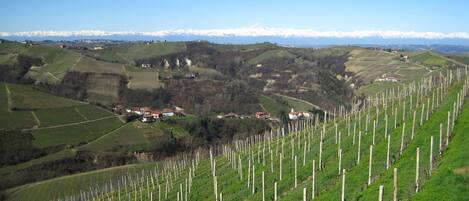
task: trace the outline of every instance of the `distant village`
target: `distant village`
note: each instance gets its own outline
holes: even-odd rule
[[[175,116],[179,117],[183,117],[187,115],[184,111],[184,109],[176,106],[172,108],[165,108],[160,110],[154,109],[150,107],[136,107],[126,108],[122,105],[118,105],[113,108],[115,113],[127,115],[128,118],[132,119],[137,119],[144,123],[152,123],[158,120],[163,120],[167,118]],[[280,122],[280,119],[276,117],[272,117],[268,112],[259,111],[254,113],[253,115],[247,115],[232,113],[223,113],[216,115],[216,118],[221,119],[246,119],[253,118],[260,119],[273,122]],[[308,112],[296,111],[292,108],[288,115],[289,120],[295,121],[296,120],[311,118],[313,117],[312,113]]]
[[[151,123],[157,121],[155,120],[160,120],[174,116],[186,116],[184,109],[176,106],[173,108],[166,108],[159,110],[154,109],[150,107],[137,107],[125,108],[121,105],[118,105],[113,108],[114,112],[121,114],[126,114],[128,118],[135,119],[139,119],[141,122],[146,123]]]

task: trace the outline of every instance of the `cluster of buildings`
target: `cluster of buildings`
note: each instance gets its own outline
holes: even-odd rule
[[[146,123],[150,123],[155,122],[155,121],[174,116],[185,116],[184,109],[179,107],[170,108],[166,108],[159,110],[154,109],[150,107],[139,107],[125,108],[125,109],[121,106],[117,106],[113,109],[117,112],[120,112],[125,111],[125,113],[129,116],[133,116],[137,118],[142,122]]]
[[[384,77],[382,78],[377,78],[373,81],[380,82],[398,82],[398,79],[394,77]]]
[[[289,114],[288,115],[289,119],[292,120],[298,120],[307,118],[311,118],[312,116],[312,114],[308,112],[297,112],[292,108]]]
[[[311,113],[307,112],[298,112],[293,109],[292,108],[288,115],[289,120],[299,120],[308,118],[312,118],[313,116]],[[217,118],[222,119],[238,119],[253,118],[253,116],[247,115],[241,115],[234,113],[228,113],[226,114],[221,114],[217,115]],[[271,116],[269,113],[265,112],[256,112],[254,116],[255,118],[270,121],[278,122],[281,120],[279,119]]]
[[[225,114],[218,114],[217,117],[219,119],[246,119],[253,118],[253,116],[251,115],[242,115],[234,113],[229,113]],[[272,117],[271,117],[269,113],[265,112],[256,112],[254,116],[255,118],[270,121],[279,121],[279,119]]]

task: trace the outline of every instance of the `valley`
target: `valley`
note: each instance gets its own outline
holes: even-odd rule
[[[130,42],[114,42],[50,41],[21,43],[3,40],[0,46],[0,128],[3,160],[0,169],[0,185],[6,200],[108,200],[132,200],[136,197],[147,200],[174,200],[178,199],[205,200],[220,196],[228,200],[239,198],[251,200],[272,199],[276,196],[283,200],[301,200],[305,188],[309,199],[313,195],[321,200],[339,200],[341,184],[337,166],[347,169],[347,197],[353,200],[370,200],[375,199],[380,185],[392,186],[392,171],[382,165],[373,165],[374,171],[373,184],[361,185],[366,180],[368,164],[355,162],[357,138],[363,138],[360,156],[366,161],[369,145],[374,144],[374,160],[385,160],[387,145],[383,133],[392,134],[393,167],[399,168],[406,179],[402,180],[399,196],[403,199],[414,197],[411,191],[411,167],[416,146],[427,144],[429,133],[438,133],[439,124],[446,119],[446,113],[455,111],[457,101],[459,111],[451,118],[455,123],[455,148],[461,139],[457,138],[465,113],[464,99],[467,88],[465,56],[445,54],[428,50],[417,51],[341,46],[320,49],[285,47],[269,43],[242,45],[215,44],[203,41],[178,42],[156,41]],[[421,199],[435,187],[434,181],[450,172],[440,173],[436,163],[436,177],[421,177],[429,182],[429,187],[416,195],[414,199]],[[155,123],[146,123],[141,119],[149,117],[144,107],[156,112],[183,110],[175,116],[153,116]],[[343,135],[342,160],[337,162],[337,131]],[[313,164],[318,174],[314,176],[316,189],[314,194],[310,191],[312,179],[311,168]],[[450,150],[441,160],[455,160],[450,157],[461,153]],[[275,173],[284,159],[282,179]],[[261,179],[263,174],[268,190],[262,194]],[[408,139],[403,133],[415,132],[416,139]],[[414,128],[416,115],[425,122]],[[385,188],[384,196],[390,197],[392,188]],[[136,107],[142,114],[125,111]],[[405,145],[405,150],[397,153],[400,144]],[[375,127],[371,138],[372,121],[376,121]],[[276,193],[272,190],[274,183],[278,184]]]

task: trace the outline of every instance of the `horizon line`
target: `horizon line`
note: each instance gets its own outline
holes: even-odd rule
[[[367,38],[376,37],[384,39],[465,39],[469,39],[469,32],[451,32],[447,33],[441,32],[426,32],[406,31],[384,30],[368,30],[346,31],[317,31],[313,29],[283,28],[273,27],[250,26],[250,27],[215,29],[170,29],[155,31],[107,31],[90,29],[70,31],[44,30],[12,32],[0,32],[0,37],[86,37],[122,36],[134,35],[159,37],[172,36],[196,36],[219,37],[268,37],[301,38]]]

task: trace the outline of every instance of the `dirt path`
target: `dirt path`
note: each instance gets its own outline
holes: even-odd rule
[[[86,116],[81,113],[81,111],[79,111],[79,109],[75,107],[74,108],[74,109],[81,117],[87,121],[89,121],[89,120]]]
[[[121,53],[116,53],[116,55],[117,55],[123,59],[129,64],[132,64],[132,61],[126,57],[120,54]]]
[[[49,72],[47,72],[48,76],[49,74],[50,76],[58,81],[60,81],[60,79],[53,74]]]
[[[7,99],[7,103],[8,111],[11,113],[12,102],[11,97],[11,93],[9,89],[7,84],[5,83],[4,85],[5,87]]]
[[[275,95],[276,95],[287,98],[293,99],[300,102],[304,103],[318,109],[322,109],[320,107],[314,104],[302,99],[299,99],[294,97],[281,94],[275,93]]]
[[[71,123],[58,125],[52,126],[42,127],[38,128],[24,129],[27,130],[38,130],[54,128],[58,128],[67,126],[76,125],[87,123],[93,122],[101,120],[109,119],[114,118],[118,118],[117,116],[113,115],[105,117],[104,117],[92,120],[90,120],[78,122]]]
[[[78,63],[79,63],[83,56],[84,55],[80,55],[80,56],[75,62],[70,69],[71,70],[73,70]]]
[[[39,119],[33,110],[32,112],[31,110],[31,113],[36,122],[36,123],[38,127],[42,124],[41,123]]]

